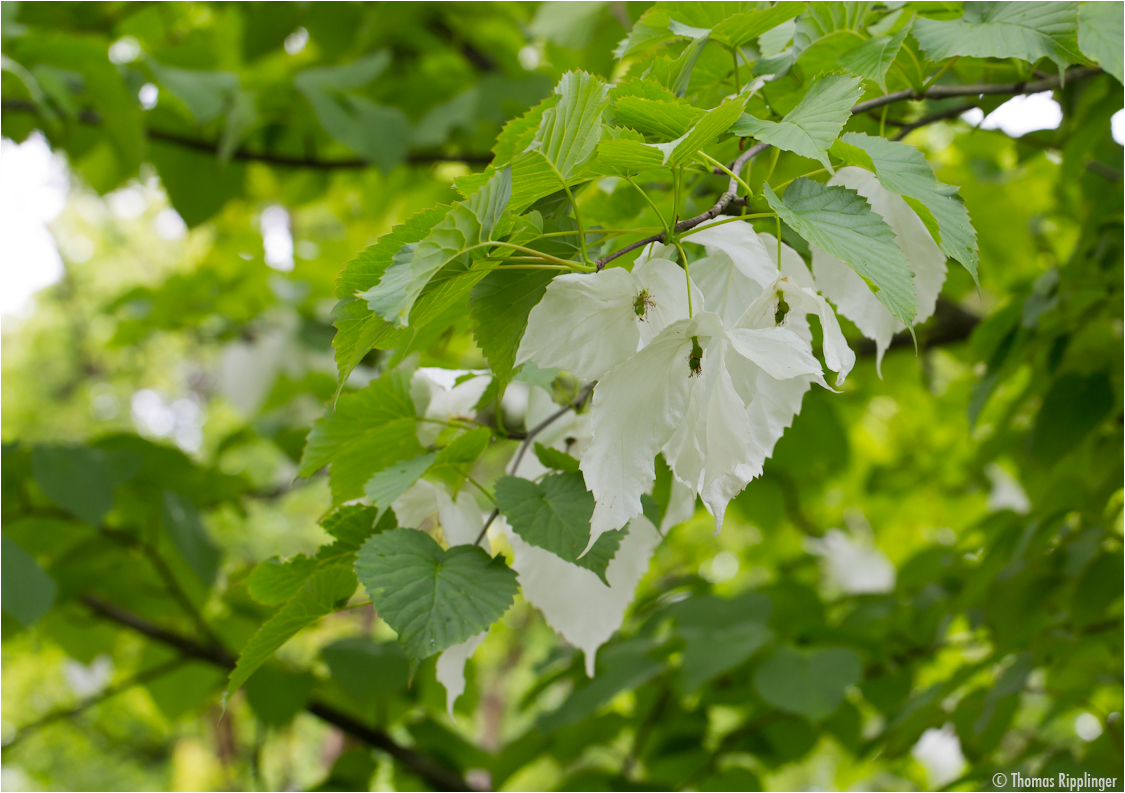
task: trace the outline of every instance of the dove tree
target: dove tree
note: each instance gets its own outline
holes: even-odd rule
[[[865,531],[812,528],[779,451],[800,445],[813,471],[831,465],[833,431],[816,422],[846,399],[862,357],[874,353],[877,378],[910,378],[931,360],[911,357],[911,374],[883,357],[896,345],[919,351],[942,341],[949,283],[963,284],[975,306],[990,306],[983,217],[997,223],[997,209],[974,201],[982,182],[999,181],[967,144],[949,157],[914,130],[947,129],[975,106],[990,110],[1013,96],[1055,92],[1077,132],[1042,146],[1080,186],[1055,185],[1074,202],[1104,201],[1083,180],[1121,175],[1097,158],[1108,144],[1108,115],[1094,133],[1081,126],[1121,98],[1121,5],[1092,3],[655,3],[629,22],[604,69],[560,69],[556,83],[529,108],[506,119],[477,170],[459,166],[447,204],[436,200],[339,263],[333,296],[333,381],[301,447],[299,478],[326,479],[330,508],[319,522],[332,541],[311,554],[276,555],[234,578],[218,576],[220,554],[205,533],[193,499],[205,510],[238,500],[223,476],[185,459],[168,468],[200,480],[197,494],[159,480],[160,452],[113,437],[90,447],[47,446],[12,453],[16,497],[100,527],[107,519],[163,527],[165,544],[149,547],[115,524],[107,535],[157,553],[162,547],[194,575],[192,587],[237,589],[257,610],[252,630],[218,633],[192,605],[202,644],[169,634],[157,622],[129,617],[107,597],[65,580],[66,565],[51,560],[50,574],[5,531],[5,612],[28,627],[50,610],[55,599],[79,598],[87,609],[229,673],[222,684],[222,707],[237,708],[243,696],[259,702],[281,650],[331,618],[370,606],[394,641],[327,645],[319,655],[327,671],[301,672],[302,708],[389,756],[403,786],[414,782],[445,790],[480,781],[499,788],[544,759],[566,770],[550,783],[756,790],[765,772],[805,757],[822,739],[836,741],[858,759],[885,753],[887,767],[908,774],[909,750],[929,730],[952,724],[967,762],[953,777],[973,785],[1002,760],[1062,762],[1011,727],[1027,692],[1060,690],[1058,706],[1088,708],[1120,754],[1120,484],[1091,484],[1084,500],[1060,494],[1037,502],[1034,517],[988,518],[971,535],[985,545],[938,541],[900,571]],[[1120,275],[1120,187],[1115,205],[1083,216],[1066,237],[1088,282],[1070,281],[1074,303],[1063,300],[1058,270],[1039,278],[1022,303],[1013,302],[980,325],[980,371],[969,412],[1008,411],[1006,421],[1027,428],[1036,409],[1086,414],[1056,429],[1037,430],[1012,454],[1028,454],[1040,463],[1120,449],[1120,375],[1102,375],[1104,352],[1090,352],[1089,367],[1057,368],[1115,333],[1120,347],[1120,308],[1105,308],[1095,297],[1106,273]],[[553,632],[528,702],[562,680],[573,690],[544,707],[524,733],[496,737],[488,753],[457,735],[454,725],[474,695],[472,661],[526,627],[511,615],[530,607]],[[391,51],[298,72],[290,90],[303,97],[325,132],[386,172],[410,156],[392,134],[407,117],[356,92],[390,67]],[[774,570],[735,597],[720,597],[678,567],[687,535],[722,567],[721,541],[751,530],[735,513],[770,487],[805,539],[806,565]],[[151,63],[154,77],[199,123],[225,114],[219,157],[250,153],[233,131],[240,102],[256,102],[238,83]],[[563,53],[616,21],[614,9],[545,3],[532,33]],[[1039,319],[1081,305],[1116,315],[1102,335],[1064,330],[1048,339]],[[55,96],[60,68],[42,63],[32,46],[8,73]],[[628,729],[621,759],[600,766],[566,745],[610,745]],[[917,663],[956,646],[970,659],[948,671],[918,672]],[[1068,668],[1044,637],[1053,632],[1083,646],[1086,660]],[[1060,606],[995,606],[1037,591],[1057,593]],[[437,708],[409,687],[429,676],[444,688]],[[934,170],[964,156],[963,185],[942,182]],[[1117,681],[1082,689],[1085,669],[1116,669]],[[347,694],[330,701],[308,694],[325,676]],[[825,568],[825,592],[806,580],[818,557]],[[1095,768],[1106,746],[1075,754]],[[436,136],[437,115],[409,134]],[[82,122],[111,132],[110,113]]]

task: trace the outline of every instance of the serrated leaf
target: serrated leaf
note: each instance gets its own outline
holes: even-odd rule
[[[529,312],[541,299],[554,274],[550,271],[534,270],[500,269],[489,273],[473,287],[468,303],[469,311],[473,321],[473,335],[496,378],[497,394],[501,393],[513,375],[516,352],[526,329]]]
[[[335,538],[335,542],[321,546],[313,558],[300,554],[284,561],[275,556],[257,565],[246,580],[248,590],[254,599],[266,605],[280,605],[294,596],[302,585],[316,570],[329,565],[342,563],[351,566],[356,552],[364,540],[376,533],[390,530],[396,527],[393,513],[384,514],[380,520],[376,508],[361,505],[351,505],[338,508],[320,523],[327,533]]]
[[[503,615],[512,603],[518,590],[515,574],[500,557],[492,558],[476,545],[458,545],[444,551],[426,532],[405,529],[371,537],[358,552],[355,570],[380,616],[396,633],[409,659],[415,663],[478,634]]]
[[[330,465],[330,483],[335,504],[363,495],[364,485],[372,474],[394,463],[414,457],[424,452],[417,439],[415,409],[410,394],[411,370],[399,368],[388,372],[358,392],[342,394],[336,406],[315,422],[308,436],[299,469],[300,475],[308,476],[326,465]]]
[[[495,491],[498,507],[516,533],[529,543],[550,551],[568,561],[574,562],[588,547],[590,536],[590,521],[594,505],[593,497],[587,490],[582,476],[577,473],[558,473],[548,475],[539,483],[511,476],[503,477],[496,482]]]
[[[886,93],[886,76],[911,28],[912,23],[908,23],[895,34],[888,36],[879,36],[871,38],[840,56],[837,62],[845,71],[876,83]]]
[[[673,168],[689,162],[700,149],[714,141],[718,136],[727,131],[742,114],[744,101],[738,98],[733,98],[725,101],[717,107],[709,111],[686,133],[676,140],[665,144],[654,144],[664,155],[666,164]]]
[[[394,257],[405,245],[422,241],[452,209],[451,205],[441,204],[418,212],[401,224],[396,226],[345,264],[336,281],[334,295],[342,299],[349,298],[376,285]]]
[[[1076,59],[1079,2],[981,2],[965,4],[961,19],[946,21],[919,18],[914,26],[913,35],[929,59],[936,61],[956,56],[991,58],[1016,58],[1033,63],[1045,57],[1053,61],[1063,76],[1067,64]]]
[[[1125,83],[1125,65],[1123,65],[1123,16],[1125,16],[1125,4],[1118,2],[1084,2],[1079,5],[1078,18],[1078,43],[1082,54],[1099,64],[1104,70],[1112,75],[1121,83]]]
[[[408,337],[410,329],[398,329],[369,309],[365,301],[357,298],[346,298],[339,301],[333,310],[333,324],[337,330],[332,342],[338,371],[338,394],[354,369],[372,349],[388,349],[396,346]]]
[[[405,245],[394,255],[377,285],[359,294],[374,312],[399,328],[410,325],[410,311],[431,280],[442,269],[456,260],[467,266],[464,255],[492,239],[492,234],[505,215],[512,192],[512,170],[506,168],[493,174],[489,181],[469,198],[454,205],[446,216],[418,243]]]
[[[683,136],[706,112],[672,96],[671,100],[630,95],[621,97],[616,100],[614,107],[616,121],[648,135],[656,135],[670,140]],[[643,84],[656,85],[648,82]]]
[[[841,187],[823,185],[802,177],[791,183],[784,193],[785,201],[779,198],[768,184],[764,186],[764,192],[771,207],[782,220],[808,241],[844,262],[874,287],[877,298],[905,325],[911,326],[916,312],[916,301],[912,277],[905,255],[896,243],[892,230],[857,192]]]
[[[312,574],[291,599],[259,629],[243,649],[228,680],[227,696],[233,693],[288,640],[301,630],[344,605],[355,591],[357,584],[355,574],[347,564],[336,564],[321,568]]]
[[[653,145],[630,139],[608,139],[600,142],[598,146],[598,160],[625,173],[633,173],[658,167],[663,167],[665,163],[665,154]]]
[[[656,59],[642,77],[662,84],[670,90],[678,97],[683,97],[686,93],[694,67],[708,40],[708,34],[690,40],[682,53],[675,59],[664,57]]]
[[[453,440],[449,445],[437,452],[434,465],[457,466],[475,462],[489,445],[492,435],[491,430],[485,427],[478,427],[462,434]]]
[[[564,472],[575,473],[579,472],[579,461],[569,454],[536,442],[534,448],[535,455],[545,467]]]
[[[364,486],[364,493],[374,506],[377,507],[380,515],[386,511],[396,499],[400,496],[424,474],[434,462],[437,453],[428,453],[393,464],[373,474]]]
[[[881,184],[889,190],[919,202],[929,211],[940,232],[935,239],[943,253],[961,263],[979,284],[977,238],[967,208],[953,195],[956,189],[939,181],[922,153],[910,145],[864,134],[849,132],[842,136],[841,141],[862,151],[869,157],[875,173]]]
[[[851,115],[851,109],[862,95],[862,82],[859,78],[835,74],[828,74],[815,79],[798,105],[779,122],[766,121],[745,115],[731,129],[731,133],[742,136],[751,136],[784,150],[820,161],[830,173],[834,173],[827,151]]]
[[[712,29],[712,36],[715,40],[732,47],[739,47],[758,38],[762,34],[799,15],[805,8],[805,2],[788,2],[782,1],[767,9],[745,11],[726,18]]]
[[[498,168],[509,163],[531,145],[537,135],[544,113],[555,105],[558,100],[556,94],[547,97],[520,116],[506,122],[498,135],[492,149],[494,157],[492,165]]]
[[[595,149],[601,135],[602,115],[608,104],[608,88],[602,80],[584,71],[572,71],[563,75],[555,89],[558,99],[554,107],[544,110],[539,128],[529,149],[542,155],[553,168],[561,182],[568,182],[582,173],[593,158]]]

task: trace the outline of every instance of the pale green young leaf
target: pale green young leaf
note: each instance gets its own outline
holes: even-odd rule
[[[233,72],[184,69],[163,65],[150,58],[149,65],[159,85],[182,102],[198,125],[203,126],[216,119],[229,109],[239,88],[240,78]]]
[[[608,104],[608,88],[601,79],[582,71],[574,71],[564,74],[555,90],[558,99],[555,105],[543,111],[541,123],[529,149],[542,155],[553,168],[561,182],[568,183],[583,172],[594,156],[595,148],[601,136],[602,116]]]
[[[838,65],[850,73],[875,82],[886,93],[886,76],[911,28],[911,23],[908,23],[895,34],[875,37],[867,40],[860,45],[840,56],[838,60]]]
[[[712,29],[712,38],[731,47],[739,47],[754,40],[760,35],[797,16],[805,9],[805,3],[782,1],[767,9],[753,9],[729,16]]]
[[[939,181],[920,151],[910,145],[860,133],[847,133],[841,137],[841,142],[857,148],[867,155],[880,182],[886,188],[907,198],[918,201],[929,211],[940,232],[934,238],[944,254],[960,262],[978,281],[978,263],[977,238],[966,207],[955,195],[957,189]]]
[[[309,476],[326,465],[330,465],[330,481],[334,504],[362,496],[364,485],[372,474],[394,463],[414,457],[424,452],[417,439],[415,409],[410,394],[411,370],[398,368],[383,375],[358,392],[342,394],[336,406],[315,422],[308,436],[299,469],[302,476]]]
[[[873,286],[877,297],[893,315],[906,325],[911,327],[916,311],[916,301],[912,275],[905,256],[895,241],[894,232],[857,192],[841,187],[824,185],[805,178],[800,178],[789,184],[782,201],[767,184],[763,190],[771,207],[782,220],[808,241],[846,263]]]
[[[477,427],[461,434],[445,447],[437,452],[434,462],[434,466],[450,466],[454,467],[474,463],[488,447],[492,436],[492,431],[486,427]]]
[[[567,453],[554,448],[545,446],[541,443],[535,442],[534,449],[536,456],[545,467],[564,472],[575,473],[579,471],[579,461]]]
[[[700,149],[713,142],[718,136],[727,131],[736,120],[741,116],[744,102],[738,98],[731,98],[709,111],[686,133],[678,139],[665,144],[654,144],[654,147],[663,153],[665,164],[674,167],[688,163]]]
[[[652,168],[661,167],[665,164],[666,155],[654,145],[646,144],[640,141],[625,138],[603,140],[598,147],[598,158],[600,162],[626,173],[634,173]]]
[[[1123,63],[1123,19],[1125,15],[1125,5],[1121,2],[1085,2],[1080,4],[1078,15],[1078,44],[1083,54],[1100,65],[1104,70],[1112,75],[1121,83],[1125,83],[1125,67]]]
[[[965,4],[962,18],[946,21],[919,18],[914,26],[913,35],[927,56],[935,61],[957,56],[992,58],[1016,58],[1033,63],[1045,57],[1054,62],[1062,76],[1067,65],[1076,59],[1079,2],[979,2]]]
[[[428,534],[416,530],[402,529],[372,537],[360,548],[355,566],[356,575],[365,588],[381,618],[395,631],[408,657],[415,663],[478,634],[502,616],[511,605],[518,590],[516,574],[508,568],[502,557],[491,558],[476,545],[460,545],[444,550]]]
[[[364,493],[381,516],[390,506],[399,497],[423,475],[435,461],[436,453],[432,452],[393,464],[373,474],[364,486]]]
[[[420,242],[405,245],[394,255],[377,285],[360,294],[374,312],[398,327],[410,326],[410,311],[432,278],[447,265],[492,239],[493,232],[507,210],[512,191],[512,170],[506,168],[493,174],[488,182],[467,199],[454,205],[442,221]]]
[[[837,74],[828,74],[815,79],[798,105],[779,122],[772,122],[745,115],[730,129],[734,134],[754,137],[761,141],[802,156],[820,161],[830,173],[834,173],[827,151],[851,115],[851,109],[862,95],[862,80],[856,77]]]
[[[332,310],[333,324],[337,331],[332,341],[338,373],[338,393],[354,369],[372,349],[389,349],[406,339],[410,333],[410,329],[398,329],[371,311],[364,300],[350,297],[340,300]]]
[[[229,678],[227,689],[228,697],[244,684],[248,678],[286,642],[304,628],[342,607],[355,591],[357,584],[355,574],[347,564],[334,564],[318,569],[302,585],[291,599],[259,629],[243,649]]]
[[[649,135],[656,135],[671,140],[683,136],[706,112],[676,98],[662,99],[629,95],[617,98],[614,108],[617,123],[622,124]]]
[[[512,476],[503,477],[496,482],[495,491],[498,507],[514,531],[527,542],[550,551],[572,563],[588,548],[590,534],[590,521],[594,505],[592,494],[588,492],[581,474],[572,472],[550,474],[539,483]]]

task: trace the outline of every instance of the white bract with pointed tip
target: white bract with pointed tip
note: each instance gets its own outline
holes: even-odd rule
[[[465,690],[466,682],[464,671],[467,661],[481,644],[487,636],[489,631],[485,630],[460,644],[450,647],[441,653],[436,664],[436,677],[446,690],[448,715],[452,717],[455,702]]]
[[[491,382],[491,375],[486,371],[458,370],[424,367],[416,371],[411,382],[411,397],[418,415],[423,419],[418,422],[417,434],[420,444],[425,447],[433,444],[447,423],[453,420],[472,420],[475,416],[475,407]],[[467,378],[458,383],[459,378]]]
[[[921,323],[933,315],[937,298],[946,277],[946,258],[921,220],[901,196],[884,188],[873,173],[861,168],[850,166],[840,169],[827,184],[840,185],[856,191],[867,200],[874,212],[881,216],[891,228],[913,274],[917,303],[916,323]],[[839,259],[811,245],[813,270],[818,289],[836,305],[838,311],[854,323],[865,336],[875,341],[877,350],[877,368],[881,370],[881,360],[894,335],[906,328],[877,298],[865,281]]]
[[[501,518],[497,521],[514,551],[513,569],[517,572],[524,597],[542,612],[547,621],[557,633],[584,652],[587,674],[593,678],[597,650],[621,627],[626,609],[633,599],[637,585],[647,571],[653,553],[662,537],[650,521],[642,516],[630,521],[628,532],[606,570],[607,587],[592,571],[569,562],[551,552],[524,542]]]

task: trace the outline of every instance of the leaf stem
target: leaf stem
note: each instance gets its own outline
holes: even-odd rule
[[[776,217],[775,213],[769,212],[767,213],[757,213],[728,218],[705,225],[701,225],[681,233],[679,236],[681,239],[701,231],[729,223],[767,217]]]
[[[572,206],[578,229],[579,247],[583,262],[592,267],[592,263],[587,252],[585,233],[578,205],[569,186],[564,179],[562,184]]]
[[[693,318],[693,311],[691,289],[692,284],[690,278],[688,263],[686,254],[679,239],[676,239],[674,244],[679,253],[685,274],[687,293],[688,310],[689,318]]]
[[[497,504],[495,496],[491,493],[481,484],[471,476],[457,469],[465,478],[469,482],[479,489],[493,504]]]
[[[753,191],[746,182],[745,182],[736,174],[719,161],[703,152],[699,150],[698,155],[703,158],[706,162],[719,169],[733,179],[747,191],[747,195],[752,195]]]
[[[630,178],[626,176],[625,179],[639,191],[655,212],[657,217],[661,222],[666,235],[671,233],[670,227],[662,215],[659,208],[646,191],[645,191]]]
[[[794,177],[776,186],[771,186],[775,192],[779,192],[782,190],[798,178],[803,178],[822,173],[827,172],[825,168],[822,168]]]
[[[519,251],[544,260],[570,268],[588,272],[592,272],[593,268],[581,263],[569,261],[513,243],[497,241],[491,241],[473,247],[473,248],[482,247],[489,245],[495,245]]]

